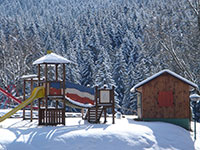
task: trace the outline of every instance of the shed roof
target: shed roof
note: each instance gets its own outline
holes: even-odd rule
[[[131,90],[131,92],[134,92],[136,89],[152,80],[165,73],[167,73],[181,80],[186,83],[195,88],[198,88],[197,84],[194,83],[190,81],[175,73],[167,69],[165,69],[161,71],[142,81],[135,85]]]
[[[33,65],[38,64],[47,64],[45,63],[50,64],[74,64],[74,63],[67,59],[61,56],[54,53],[49,53],[51,54],[48,54],[40,58],[33,62]]]

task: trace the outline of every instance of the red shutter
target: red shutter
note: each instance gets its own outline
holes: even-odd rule
[[[160,93],[159,91],[158,100],[159,106],[162,107],[162,106],[167,107],[173,106],[173,92],[171,91],[161,91]]]

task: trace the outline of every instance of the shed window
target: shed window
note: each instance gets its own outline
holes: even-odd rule
[[[158,103],[160,107],[168,107],[173,106],[173,92],[171,91],[161,91],[160,93],[159,91],[158,99]]]

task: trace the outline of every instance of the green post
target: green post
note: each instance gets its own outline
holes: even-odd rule
[[[194,101],[194,140],[196,140],[196,101]]]

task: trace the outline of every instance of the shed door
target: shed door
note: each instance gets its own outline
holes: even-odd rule
[[[160,107],[168,107],[173,106],[173,92],[171,91],[161,91],[160,93],[159,91],[158,99],[158,103]]]

